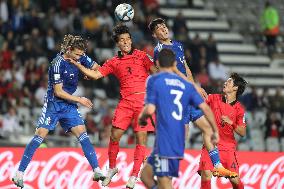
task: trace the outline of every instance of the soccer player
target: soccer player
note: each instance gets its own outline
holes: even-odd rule
[[[120,90],[121,98],[117,106],[112,122],[112,128],[108,151],[109,159],[109,169],[105,179],[102,184],[103,186],[107,186],[110,182],[112,178],[118,171],[116,167],[116,160],[119,149],[119,142],[121,137],[133,121],[133,127],[136,137],[136,147],[134,153],[134,164],[132,174],[126,185],[127,188],[134,188],[142,162],[145,159],[147,131],[154,131],[154,128],[149,120],[147,127],[140,127],[138,123],[138,117],[143,107],[145,92],[145,86],[146,80],[149,75],[149,73],[156,72],[156,68],[152,61],[145,52],[132,48],[132,40],[128,28],[124,25],[117,25],[113,30],[113,35],[112,37],[119,49],[118,55],[106,61],[103,66],[95,70],[88,69],[75,61],[72,62],[87,76],[92,79],[98,79],[113,73],[119,80],[120,84]]]
[[[47,93],[45,97],[45,102],[43,107],[41,116],[38,121],[34,137],[32,139],[27,145],[20,163],[18,170],[12,180],[17,186],[22,188],[24,187],[23,180],[24,171],[25,171],[33,156],[36,150],[40,145],[50,130],[54,130],[58,121],[65,132],[70,132],[76,136],[82,147],[84,154],[91,166],[94,172],[93,180],[97,181],[102,180],[105,178],[102,173],[101,169],[99,167],[96,153],[90,141],[85,128],[83,120],[78,110],[77,103],[92,109],[92,103],[88,98],[71,95],[77,90],[78,80],[79,69],[69,62],[69,59],[78,61],[78,63],[91,69],[95,69],[97,66],[89,57],[84,54],[86,49],[87,41],[79,36],[75,36],[68,34],[70,35],[65,35],[64,39],[61,45],[61,52],[57,54],[57,55],[50,64],[48,73],[49,79]]]
[[[209,107],[198,93],[192,83],[189,82],[174,73],[176,65],[175,55],[173,51],[169,49],[162,49],[159,54],[157,64],[159,67],[160,73],[150,77],[147,82],[147,94],[145,100],[145,106],[139,117],[139,123],[142,125],[147,124],[146,119],[156,112],[157,119],[155,144],[152,152],[148,160],[148,165],[150,165],[153,170],[155,176],[157,176],[158,188],[167,189],[173,189],[172,182],[172,177],[178,177],[179,169],[179,161],[184,157],[185,139],[185,128],[184,123],[187,112],[185,110],[190,105],[201,109],[212,126],[212,128],[217,129],[213,113]],[[209,138],[216,136],[215,142],[217,142],[218,131],[214,129],[214,135],[212,131]]]
[[[237,101],[238,97],[245,91],[246,81],[236,73],[232,73],[229,79],[224,83],[223,92],[222,94],[213,94],[208,96],[207,103],[211,108],[215,116],[220,135],[220,139],[217,146],[219,150],[221,163],[223,164],[225,168],[238,173],[239,171],[239,167],[236,154],[236,149],[237,143],[234,137],[234,132],[241,136],[245,136],[246,132],[246,128],[245,117],[244,115],[245,111],[241,103]],[[211,180],[213,168],[207,150],[203,148],[200,160],[199,169],[201,176],[201,189],[211,189]],[[239,177],[231,178],[230,177],[230,181],[234,189],[244,189],[244,186],[241,181]],[[213,176],[219,176],[218,173],[213,172]]]
[[[175,53],[176,57],[176,67],[174,71],[180,76],[190,81],[205,99],[207,95],[203,89],[198,86],[194,84],[194,81],[191,72],[186,63],[184,57],[184,52],[182,44],[176,41],[172,41],[169,37],[169,32],[164,20],[160,18],[156,18],[149,24],[149,28],[152,33],[153,37],[154,37],[159,41],[154,51],[154,61],[156,61],[159,52],[163,49],[171,49]],[[211,161],[214,166],[214,171],[218,172],[219,176],[230,177],[235,177],[238,175],[234,172],[232,172],[224,168],[220,162],[218,148],[215,148],[210,141],[211,131],[210,127],[211,127],[201,110],[196,107],[190,106],[185,109],[187,115],[185,119],[188,119],[183,123],[188,124],[190,120],[195,123],[204,133],[204,139],[206,146],[206,148],[209,152]],[[155,185],[154,178],[147,176],[152,174],[152,168],[146,163],[141,174],[141,178],[145,185],[149,188],[153,187]],[[216,128],[212,128],[214,132]]]

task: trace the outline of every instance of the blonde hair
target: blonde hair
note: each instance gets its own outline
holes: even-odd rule
[[[80,36],[75,36],[70,34],[66,34],[68,35],[65,35],[62,43],[61,44],[60,49],[61,47],[61,52],[64,53],[65,53],[70,49],[72,50],[76,48],[82,50],[86,51],[87,45],[87,40],[84,39]]]

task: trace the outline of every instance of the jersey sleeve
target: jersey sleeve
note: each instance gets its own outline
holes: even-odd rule
[[[103,76],[106,76],[114,72],[114,65],[115,61],[113,59],[109,59],[111,60],[107,60],[99,69],[98,67],[98,70]]]
[[[238,111],[237,109],[237,113],[236,126],[239,126],[246,127],[245,116],[245,111],[243,107],[239,106]]]
[[[200,95],[192,84],[189,84],[189,91],[188,91],[190,94],[190,104],[194,106],[194,107],[198,107],[200,104],[204,102],[204,101]]]
[[[152,104],[156,105],[156,101],[157,97],[156,98],[156,93],[154,85],[154,80],[152,76],[148,77],[148,78],[146,82],[146,91],[145,104]]]
[[[94,64],[95,64],[97,63],[90,58],[90,57],[85,54],[81,56],[79,60],[80,63],[87,68],[91,69],[92,68]]]
[[[63,83],[62,74],[63,74],[62,69],[63,69],[62,66],[63,62],[59,59],[60,60],[54,60],[51,64],[50,70],[51,72],[51,77],[53,77],[53,84],[56,84]]]
[[[145,54],[145,57],[143,61],[145,66],[146,70],[150,70],[150,68],[154,65],[153,60],[153,59],[149,54]]]

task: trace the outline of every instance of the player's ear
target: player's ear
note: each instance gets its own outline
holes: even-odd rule
[[[174,62],[173,66],[176,67],[177,65],[177,61],[174,61]]]
[[[238,86],[233,86],[233,90],[237,92],[238,90]]]
[[[156,34],[153,32],[152,35],[154,38],[157,38]]]

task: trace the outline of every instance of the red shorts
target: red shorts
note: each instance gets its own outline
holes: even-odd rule
[[[134,94],[136,95],[132,95],[126,99],[121,99],[118,104],[116,108],[112,122],[112,125],[123,130],[127,130],[130,125],[132,125],[133,129],[135,132],[140,131],[154,131],[155,129],[153,125],[152,124],[150,119],[147,120],[148,124],[144,127],[141,127],[138,123],[138,117],[143,108],[144,102],[144,98],[145,94]],[[154,121],[156,121],[155,120],[154,116],[152,116]]]
[[[239,164],[238,164],[236,151],[225,151],[219,150],[220,160],[223,166],[227,169],[231,171],[233,171],[237,173],[239,172]],[[213,168],[214,168],[212,163],[208,152],[205,147],[204,149],[203,147],[202,151],[199,164],[199,171],[204,170],[213,170]]]

